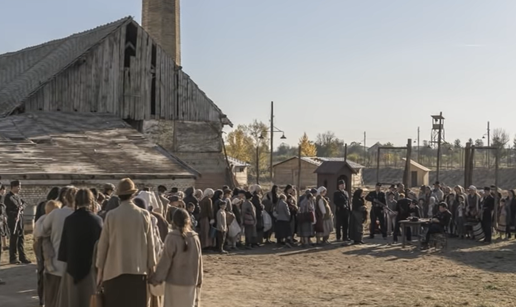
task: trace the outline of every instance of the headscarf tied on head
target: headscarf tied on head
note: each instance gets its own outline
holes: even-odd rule
[[[210,188],[207,188],[203,193],[203,197],[206,198],[211,198],[214,194],[214,190]]]
[[[317,195],[320,195],[326,191],[327,191],[326,187],[322,186],[318,188],[317,191]]]
[[[260,185],[256,184],[254,185],[253,185],[249,188],[249,192],[253,193],[252,194],[261,192],[262,189]]]

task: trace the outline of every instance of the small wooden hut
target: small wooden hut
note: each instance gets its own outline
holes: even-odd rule
[[[343,179],[346,183],[346,189],[351,197],[353,187],[352,182],[352,178],[357,172],[357,170],[351,166],[348,162],[344,161],[325,161],[314,171],[317,175],[317,185],[326,187],[328,191],[328,196],[333,204],[333,194],[338,188],[338,181]]]

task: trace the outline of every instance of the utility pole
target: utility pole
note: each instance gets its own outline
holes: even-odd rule
[[[367,166],[367,154],[366,139],[366,133],[364,130],[364,166]]]
[[[487,146],[490,147],[490,123],[488,120],[487,125]],[[486,152],[487,158],[487,163],[486,165],[489,169],[490,163],[490,152],[488,149]]]
[[[258,139],[256,146],[256,184],[259,184],[259,148],[260,144]]]
[[[418,163],[422,163],[420,161],[420,127],[418,127],[417,132],[417,147],[418,145],[417,154],[417,159]]]
[[[270,178],[272,184],[273,182],[273,147],[274,123],[274,104],[272,100],[271,102],[271,109],[270,128]]]
[[[490,147],[490,123],[488,120],[487,125],[487,137],[488,141],[487,146]]]

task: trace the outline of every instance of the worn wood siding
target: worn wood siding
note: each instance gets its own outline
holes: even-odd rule
[[[120,49],[123,31],[121,30],[113,33],[75,63],[56,76],[48,83],[25,101],[25,111],[49,111],[113,113],[118,114],[119,107],[118,103],[122,88],[121,67],[121,56],[124,51]]]
[[[284,186],[288,184],[297,185],[297,177],[293,173],[298,171],[298,159],[291,159],[291,160],[280,164],[273,167],[274,175],[274,184]],[[301,180],[300,184],[302,188],[309,187],[315,187],[317,184],[317,176],[314,172],[317,167],[316,165],[303,161],[301,163]]]
[[[202,152],[175,152],[176,156],[196,170],[201,173],[201,177],[196,180],[196,188],[221,188],[222,186],[230,183],[228,174],[227,165],[223,154],[215,152],[210,153]]]
[[[180,152],[222,152],[222,141],[221,134],[222,128],[220,124],[204,122],[176,121],[175,126],[175,131],[174,135],[175,151]]]
[[[215,104],[199,87],[188,74],[178,69],[170,56],[137,24],[133,23],[137,28],[136,56],[130,56],[130,67],[124,67],[124,53],[126,42],[126,26],[122,27],[107,37],[97,45],[26,100],[25,107],[27,111],[41,111],[109,112],[113,113],[125,119],[140,120],[158,119],[201,122],[213,122],[220,123],[222,112]],[[155,114],[151,114],[151,95],[153,74],[151,69],[153,45],[156,49],[155,82]]]

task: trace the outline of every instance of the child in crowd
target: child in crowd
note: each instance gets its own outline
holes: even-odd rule
[[[195,218],[193,212],[194,214],[195,208],[195,204],[191,203],[188,203],[187,208],[188,212],[190,216],[190,221],[192,230],[197,232],[197,226],[198,224]]]
[[[219,210],[217,211],[216,218],[217,238],[216,236],[217,246],[217,251],[218,251],[223,254],[227,254],[227,251],[224,250],[224,245],[227,232],[228,228],[227,226],[226,207],[226,202],[222,201],[218,201],[219,206]]]

